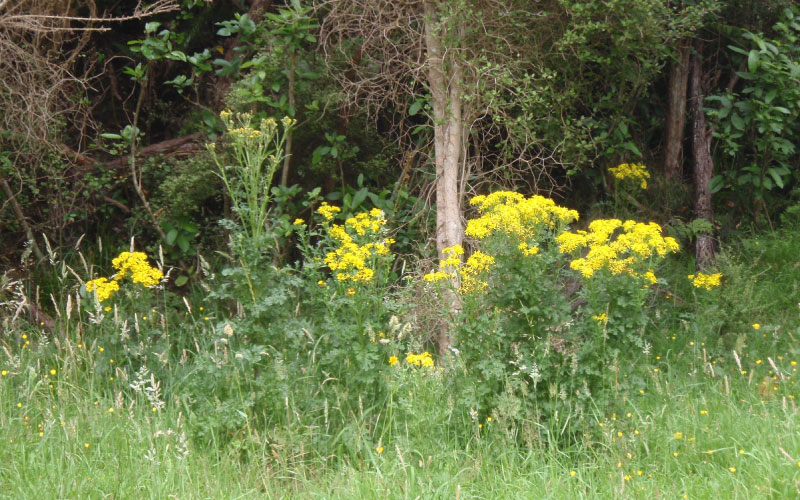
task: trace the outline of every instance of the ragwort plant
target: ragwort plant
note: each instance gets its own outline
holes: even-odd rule
[[[316,281],[308,280],[316,289],[315,296],[319,302],[311,306],[325,313],[319,326],[320,338],[318,368],[327,376],[337,377],[337,385],[343,385],[355,393],[370,393],[367,389],[380,387],[380,373],[389,367],[388,360],[393,353],[390,347],[398,340],[391,337],[389,320],[399,307],[389,292],[391,281],[391,267],[394,257],[391,251],[394,239],[389,236],[387,221],[382,210],[376,208],[344,218],[343,224],[336,223],[336,217],[342,210],[338,207],[324,203],[316,210],[321,219],[320,239],[310,254],[306,255],[305,265]]]
[[[590,407],[606,407],[612,399],[644,389],[644,379],[636,374],[636,361],[649,353],[645,307],[653,285],[659,282],[653,271],[665,256],[679,249],[676,241],[662,235],[658,224],[614,220],[593,221],[587,231],[568,231],[569,225],[578,220],[578,213],[541,196],[525,197],[517,193],[503,191],[473,198],[470,203],[477,208],[480,216],[467,223],[466,235],[476,240],[477,249],[462,265],[460,259],[443,259],[439,270],[424,277],[426,281],[447,283],[449,274],[458,272],[463,309],[455,341],[466,374],[459,383],[463,390],[463,402],[484,415],[492,413],[526,440],[536,440],[544,434],[559,435],[583,418]],[[448,255],[461,254],[463,248],[448,249]],[[623,378],[620,368],[624,363],[627,372]],[[550,428],[538,427],[545,421]]]

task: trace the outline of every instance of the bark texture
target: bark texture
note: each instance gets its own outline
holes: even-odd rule
[[[441,39],[444,35],[438,22],[437,7],[433,0],[425,1],[425,40],[427,53],[428,81],[431,92],[434,124],[434,149],[436,176],[436,245],[440,259],[444,257],[443,249],[463,243],[463,227],[461,219],[461,205],[459,185],[459,174],[462,158],[464,134],[462,92],[463,73],[456,59],[443,53]],[[439,350],[446,353],[452,342],[448,327],[442,327],[439,336]],[[445,297],[447,305],[454,311],[460,309],[458,298],[454,292]],[[454,288],[457,286],[457,276],[453,276]]]
[[[703,110],[702,67],[702,45],[698,43],[692,56],[690,86],[690,93],[692,105],[693,130],[692,141],[693,146],[695,201],[694,211],[696,219],[704,219],[713,224],[713,214],[712,197],[708,187],[709,182],[713,174],[713,161],[710,148],[711,140],[711,132],[708,128]],[[714,242],[712,236],[707,234],[697,235],[696,248],[696,258],[697,266],[702,269],[708,266],[714,258]]]
[[[684,128],[686,116],[686,101],[689,71],[690,46],[688,41],[682,41],[678,49],[677,59],[671,63],[668,91],[668,105],[666,119],[666,128],[664,166],[664,174],[668,181],[677,181],[682,176]]]

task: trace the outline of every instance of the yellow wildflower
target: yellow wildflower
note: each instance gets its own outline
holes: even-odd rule
[[[86,288],[87,292],[91,292],[96,291],[97,297],[99,302],[102,302],[113,296],[115,292],[119,290],[119,283],[115,280],[110,282],[106,277],[102,277],[86,282]]]
[[[317,210],[317,213],[321,214],[328,222],[334,218],[335,214],[341,212],[341,208],[336,206],[329,205],[327,202],[323,202]]]
[[[647,181],[650,177],[650,173],[643,164],[630,163],[624,163],[614,167],[610,168],[609,172],[613,174],[616,179],[623,180],[633,180],[638,182],[641,189],[647,189]]]
[[[410,353],[406,356],[405,361],[409,364],[416,366],[430,368],[434,368],[434,363],[430,353],[426,351],[420,354],[416,354]]]
[[[692,281],[693,286],[697,288],[705,288],[706,290],[710,290],[721,285],[722,274],[720,273],[711,274],[697,273],[697,275],[688,275],[688,279]]]

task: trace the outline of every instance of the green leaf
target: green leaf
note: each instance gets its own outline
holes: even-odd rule
[[[714,194],[718,192],[723,189],[724,185],[724,178],[720,175],[716,175],[711,178],[708,184],[709,193]]]
[[[419,112],[422,107],[422,101],[418,100],[411,104],[411,105],[408,110],[408,112],[409,116],[414,116]]]
[[[755,72],[758,67],[759,59],[759,52],[755,50],[751,50],[748,55],[748,69],[751,73]]]
[[[113,140],[121,140],[122,136],[118,134],[108,133],[104,133],[100,135],[103,138]]]
[[[778,169],[774,168],[770,168],[766,171],[772,178],[777,186],[781,189],[784,187],[784,183],[781,175],[780,174]]]
[[[188,240],[182,235],[179,235],[177,239],[177,243],[180,249],[184,252],[188,252],[190,249],[190,244]]]
[[[351,205],[350,204],[351,209],[355,209],[360,206],[365,199],[368,191],[367,188],[363,188],[357,191],[353,197]]]
[[[174,284],[179,287],[184,286],[189,280],[188,276],[182,275],[178,277],[175,280]]]
[[[745,125],[744,121],[738,114],[734,113],[732,114],[731,115],[731,122],[735,128],[741,131],[744,131],[745,127]]]
[[[178,235],[178,231],[175,229],[171,229],[166,235],[166,241],[168,245],[173,245]]]

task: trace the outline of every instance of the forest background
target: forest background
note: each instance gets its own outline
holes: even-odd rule
[[[0,319],[0,463],[0,483],[12,485],[9,498],[147,494],[153,497],[330,497],[519,498],[520,491],[547,488],[554,496],[703,498],[722,487],[743,498],[785,498],[800,492],[800,440],[795,436],[798,287],[800,87],[800,9],[791,0],[448,0],[161,0],[154,2],[90,0],[0,0]],[[139,479],[124,476],[132,466],[145,471]]]

